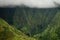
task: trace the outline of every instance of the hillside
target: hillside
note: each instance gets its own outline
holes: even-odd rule
[[[1,12],[2,15],[0,15],[1,18],[0,18],[0,40],[60,40],[60,8],[45,8],[45,9],[44,8],[39,8],[39,9],[38,8],[29,8],[29,7],[25,7],[23,6],[23,7],[17,7],[13,10],[9,8],[8,8],[8,12],[7,9],[5,9],[3,8],[2,11],[5,10],[7,11],[5,13]],[[5,14],[4,16],[3,14]],[[13,11],[15,11],[13,12]],[[10,14],[10,13],[12,13]],[[6,14],[8,14],[6,15]],[[0,10],[1,11],[1,10]],[[10,11],[9,11],[10,10]],[[3,13],[3,14],[2,13]],[[10,15],[10,16],[9,16]]]
[[[50,24],[48,26],[42,33],[34,35],[34,37],[35,37],[39,40],[46,40],[44,39],[49,40],[60,40],[60,10],[58,10],[57,13]]]
[[[7,22],[0,18],[0,40],[36,40],[34,38],[26,36],[26,35],[12,26],[7,23]]]
[[[48,23],[49,25],[52,19],[53,19],[57,12],[57,8],[52,8],[42,9],[34,8],[22,7],[17,7],[15,11],[15,13],[13,17],[13,23],[17,29],[21,30],[22,31],[26,34],[32,36],[38,33],[40,33],[45,30],[45,29],[48,25]],[[34,32],[33,33],[33,31],[34,31]]]

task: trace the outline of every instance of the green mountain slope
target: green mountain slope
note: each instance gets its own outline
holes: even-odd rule
[[[7,23],[7,22],[0,18],[0,40],[60,40],[60,9],[56,8],[44,9],[31,8],[25,7],[19,7],[17,8],[16,9],[16,10],[13,17],[12,16],[13,20],[12,19],[13,23],[13,26]],[[7,16],[9,20],[10,17]],[[12,15],[12,14],[11,13],[11,15]]]
[[[49,24],[56,14],[56,10],[58,9],[54,8],[48,9],[44,9],[32,8],[22,7],[18,7],[18,9],[17,7],[13,18],[14,24],[16,27],[16,28],[20,30],[26,34],[30,36],[32,36],[36,34],[44,31],[48,24]]]
[[[60,40],[60,10],[58,10],[57,13],[50,24],[48,26],[42,33],[34,35],[34,37],[35,37],[39,40]]]
[[[7,22],[0,18],[0,40],[37,40],[35,38],[29,37],[27,36],[23,33],[12,26],[7,23]]]

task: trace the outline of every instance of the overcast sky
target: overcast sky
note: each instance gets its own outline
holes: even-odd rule
[[[60,0],[0,0],[0,7],[11,6],[17,6],[18,5],[19,6],[24,5],[30,7],[43,8],[48,8],[57,7],[57,6],[54,2],[58,3],[59,4],[60,4]]]

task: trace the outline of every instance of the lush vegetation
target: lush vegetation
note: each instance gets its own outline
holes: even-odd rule
[[[0,18],[0,40],[37,40],[35,38],[31,37],[29,37],[20,31],[18,30],[14,27],[8,24],[7,22]]]
[[[23,8],[18,7],[16,10],[16,11],[13,18],[14,24],[16,27],[18,29],[24,32],[24,33],[29,35],[32,36],[43,31],[51,21],[56,14],[57,10],[56,12],[57,9],[51,8],[53,9],[41,9],[33,8],[29,8],[21,7]],[[34,31],[34,32],[33,33],[33,31]]]
[[[7,24],[9,23],[5,21],[5,18],[4,21],[1,17],[0,20],[0,40],[60,40],[60,9],[58,8],[42,9],[33,8],[23,7],[20,7],[16,8],[16,10],[13,17],[12,16],[13,20],[12,19],[13,22],[11,26],[11,24]],[[11,20],[11,19],[10,18],[10,20]]]
[[[41,40],[47,39],[45,40],[60,40],[60,18],[59,14],[60,16],[60,11],[57,12],[57,13],[50,24],[49,23],[48,27],[41,33],[33,36],[36,37],[38,38],[38,40],[42,39]]]

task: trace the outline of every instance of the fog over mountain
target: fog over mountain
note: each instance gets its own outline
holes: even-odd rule
[[[21,5],[27,6],[32,8],[52,8],[52,7],[55,8],[55,7],[58,7],[58,5],[57,4],[60,4],[60,0],[0,0],[0,7],[6,7],[7,6],[7,7],[15,7],[15,6],[21,6]],[[56,4],[56,3],[58,3]]]

